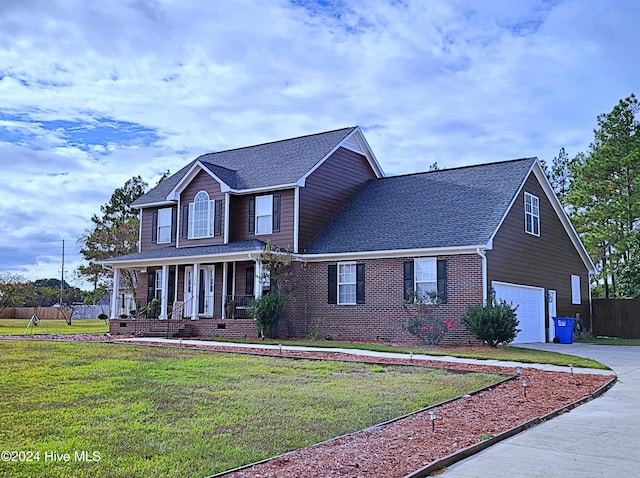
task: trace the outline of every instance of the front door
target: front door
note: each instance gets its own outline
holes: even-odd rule
[[[213,317],[214,303],[214,292],[215,270],[215,265],[208,265],[210,266],[202,267],[199,271],[199,279],[198,286],[199,290],[198,299],[198,314],[207,317]]]

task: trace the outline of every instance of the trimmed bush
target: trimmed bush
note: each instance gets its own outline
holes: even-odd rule
[[[272,290],[271,292],[253,301],[248,308],[247,312],[250,317],[256,320],[256,326],[259,335],[264,338],[276,338],[277,336],[279,321],[285,305],[285,299],[283,295]]]
[[[468,330],[472,334],[484,343],[492,347],[497,347],[498,344],[507,344],[513,341],[520,331],[518,328],[519,322],[516,314],[517,306],[515,307],[503,300],[496,302],[494,293],[492,293],[488,304],[475,307],[469,307],[466,313],[461,320]]]

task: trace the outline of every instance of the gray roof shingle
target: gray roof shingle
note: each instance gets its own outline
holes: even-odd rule
[[[319,254],[464,246],[486,244],[494,233],[512,201],[531,170],[536,158],[527,158],[517,160],[416,174],[370,180],[360,191],[316,238],[308,248],[307,253]]]
[[[133,206],[141,206],[163,202],[171,190],[175,187],[196,161],[200,162],[233,189],[242,190],[273,187],[295,183],[308,173],[312,168],[357,128],[350,127],[321,133],[236,149],[202,155],[132,203]]]
[[[175,259],[187,257],[210,256],[248,252],[261,252],[264,248],[265,242],[255,239],[249,239],[226,244],[216,245],[198,246],[179,248],[172,246],[115,257],[102,261],[107,264],[113,262],[130,262],[160,259]]]

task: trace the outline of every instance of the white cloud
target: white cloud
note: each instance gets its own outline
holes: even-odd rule
[[[5,177],[0,205],[0,270],[22,268],[35,276],[57,276],[60,268],[36,257],[56,257],[62,239],[73,243],[117,186],[138,173],[152,185],[166,168],[175,171],[199,154],[359,124],[387,174],[422,170],[435,161],[442,167],[536,155],[549,161],[563,145],[571,155],[588,148],[597,114],[606,112],[636,87],[640,68],[635,47],[640,41],[640,31],[635,25],[640,6],[632,0],[605,3],[594,0],[536,1],[406,0],[296,1],[220,0],[213,2],[174,0],[137,0],[129,2],[90,2],[82,0],[34,0],[0,2],[0,159]]]

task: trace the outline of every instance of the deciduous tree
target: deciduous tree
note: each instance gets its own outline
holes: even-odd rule
[[[34,296],[36,292],[32,283],[21,276],[16,274],[6,273],[2,273],[0,276],[0,312],[1,312],[8,307],[21,307],[25,305],[28,298]]]
[[[133,201],[143,195],[148,185],[139,175],[128,180],[123,187],[117,188],[112,195],[110,201],[100,207],[102,217],[95,214],[91,219],[92,225],[78,241],[82,246],[81,251],[87,263],[79,268],[79,274],[91,282],[96,290],[100,288],[106,290],[113,274],[95,262],[117,256],[129,254],[137,251],[137,246],[139,227],[138,211],[130,206]],[[135,271],[129,270],[122,270],[120,288],[134,294],[137,283],[137,277]]]

